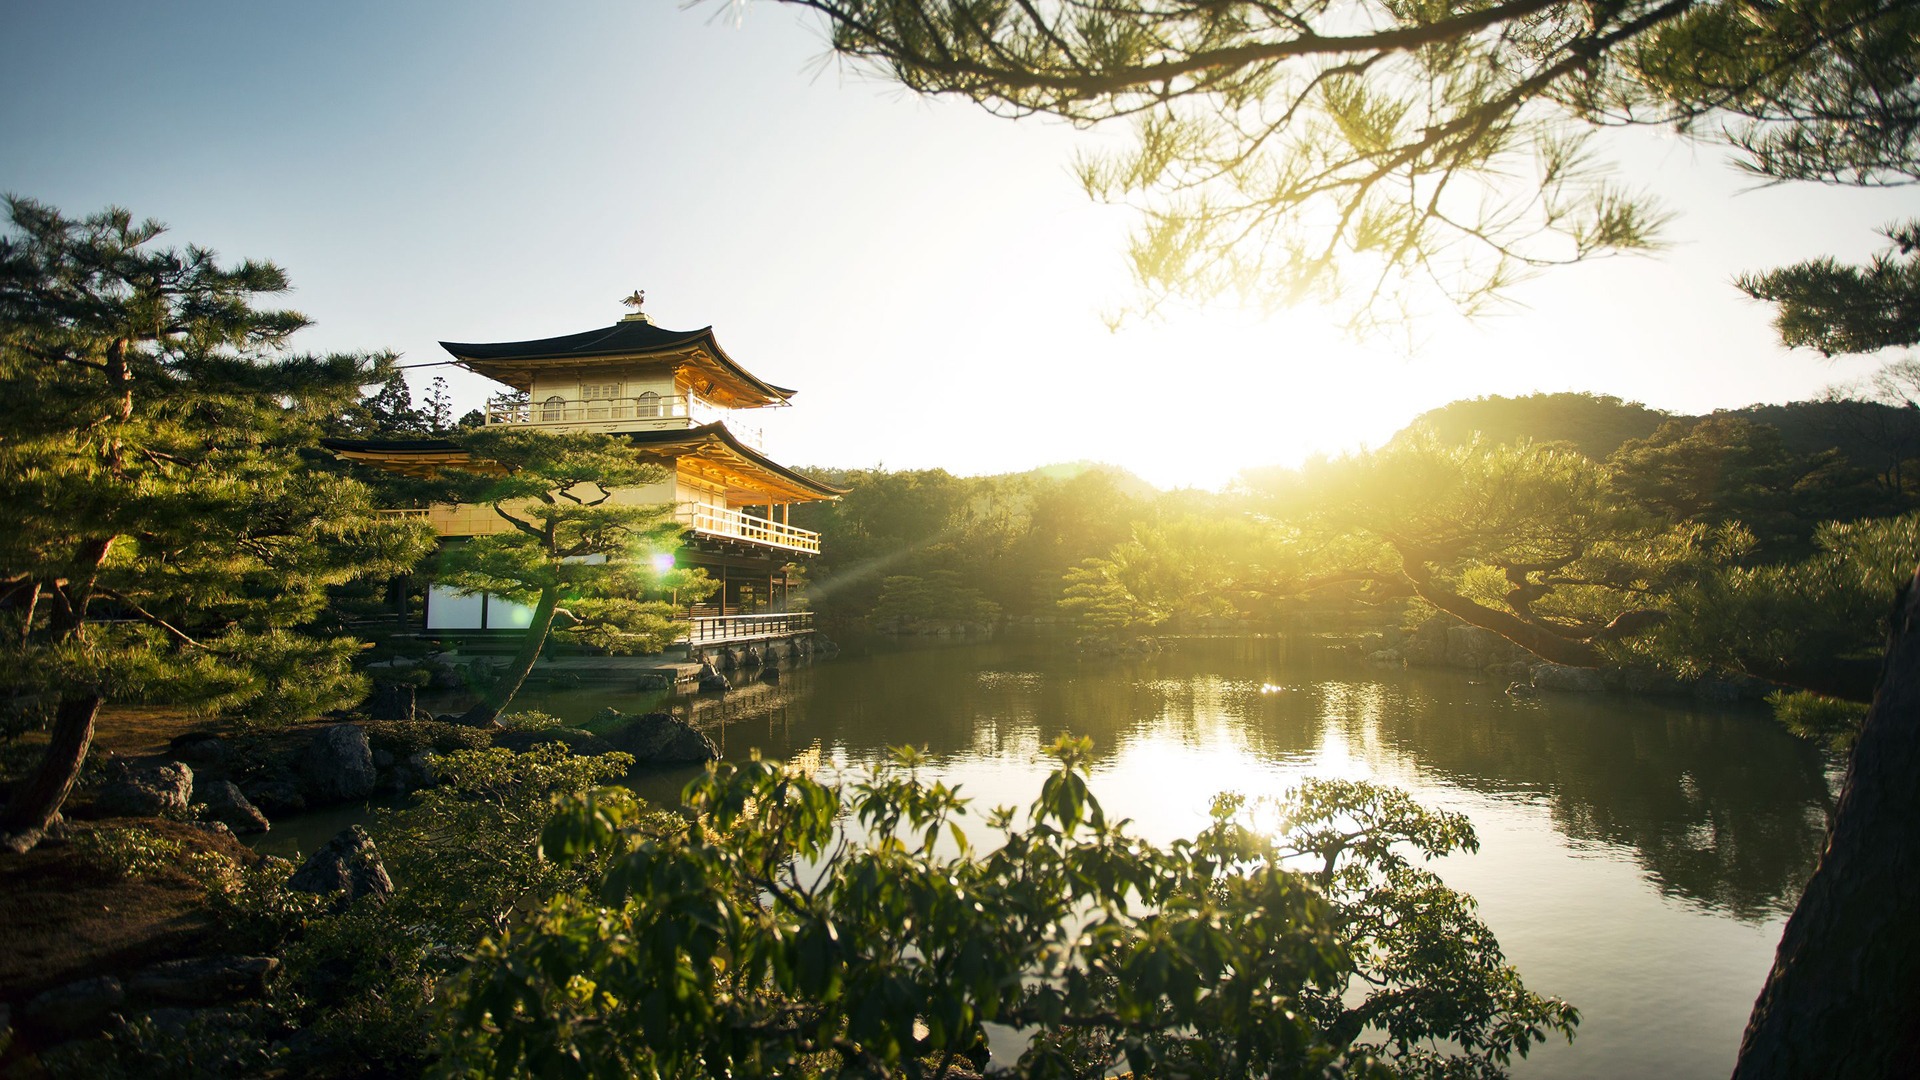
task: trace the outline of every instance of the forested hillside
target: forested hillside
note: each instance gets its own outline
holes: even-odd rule
[[[1477,434],[1496,442],[1563,443],[1595,460],[1605,459],[1627,441],[1646,438],[1667,423],[1696,424],[1707,417],[1673,414],[1608,395],[1581,393],[1555,393],[1513,397],[1491,396],[1453,402],[1422,414],[1404,429],[1427,428],[1447,443],[1462,444]],[[1920,409],[1908,403],[1868,400],[1835,394],[1826,399],[1721,410],[1710,415],[1737,417],[1776,428],[1783,448],[1806,457],[1837,448],[1849,463],[1884,477],[1896,489],[1905,483],[1904,462],[1920,455]]]

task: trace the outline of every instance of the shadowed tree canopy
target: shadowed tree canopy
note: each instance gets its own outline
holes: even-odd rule
[[[1475,4],[1392,0],[784,0],[824,15],[833,48],[922,92],[966,97],[1001,115],[1049,114],[1085,124],[1124,117],[1135,129],[1130,149],[1081,161],[1081,178],[1095,197],[1134,203],[1142,213],[1130,247],[1134,271],[1145,291],[1289,300],[1309,293],[1355,301],[1357,323],[1392,315],[1422,278],[1469,311],[1532,268],[1653,245],[1662,215],[1647,198],[1610,182],[1589,166],[1582,141],[1596,125],[1666,124],[1732,145],[1744,166],[1761,177],[1872,185],[1914,180],[1920,117],[1920,3],[1915,0],[1608,0],[1500,0]]]

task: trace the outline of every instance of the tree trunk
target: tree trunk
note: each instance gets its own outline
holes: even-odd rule
[[[89,749],[102,696],[98,692],[62,699],[58,706],[49,744],[35,770],[11,796],[0,824],[7,831],[28,833],[44,830],[54,819],[75,783]]]
[[[1771,974],[1754,1007],[1735,1068],[1735,1079],[1911,1076],[1920,1064],[1920,922],[1914,907],[1920,892],[1920,576],[1919,572],[1898,601],[1878,689],[1855,747],[1824,853],[1784,931]]]
[[[520,648],[506,671],[487,689],[482,692],[481,700],[459,718],[459,723],[479,727],[496,726],[500,714],[516,695],[542,652],[555,617],[559,588],[550,586],[542,591]]]
[[[1489,631],[1544,660],[1561,665],[1592,668],[1604,664],[1604,655],[1589,642],[1561,636],[1529,623],[1511,614],[1487,606],[1439,587],[1434,583],[1427,567],[1416,558],[1402,555],[1404,571],[1415,595],[1441,611],[1469,624]]]

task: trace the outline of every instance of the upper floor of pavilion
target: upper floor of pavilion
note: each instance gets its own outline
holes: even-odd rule
[[[689,429],[721,421],[737,439],[761,449],[758,428],[740,422],[735,414],[745,410],[787,406],[796,391],[762,380],[728,355],[709,327],[687,332],[658,327],[641,309],[645,294],[636,292],[624,301],[634,311],[611,326],[549,338],[493,343],[440,342],[460,366],[513,388],[489,402],[484,414],[487,425],[519,425],[610,433],[631,433]]]

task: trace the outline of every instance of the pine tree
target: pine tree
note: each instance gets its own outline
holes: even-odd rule
[[[446,379],[436,375],[431,381],[422,406],[419,411],[428,434],[437,437],[451,432],[456,426],[451,397]]]
[[[414,407],[410,389],[403,374],[395,369],[375,393],[363,399],[349,409],[343,425],[345,432],[356,436],[399,438],[426,436],[429,432],[429,426],[423,413]]]
[[[52,712],[51,740],[40,766],[14,789],[2,823],[24,847],[56,816],[86,757],[102,702],[164,699],[265,720],[298,717],[355,700],[365,689],[347,665],[358,643],[301,633],[326,602],[326,588],[360,576],[410,568],[429,542],[418,527],[377,516],[360,484],[304,467],[302,456],[318,425],[387,373],[383,357],[289,355],[283,347],[308,320],[294,311],[255,308],[256,299],[289,288],[279,267],[251,260],[224,268],[206,248],[157,248],[162,227],[116,208],[77,221],[30,199],[8,197],[11,230],[0,238],[0,371],[9,389],[0,402],[0,617],[7,630],[0,675],[18,707]]]
[[[520,688],[552,635],[617,653],[653,652],[671,641],[678,630],[669,596],[690,600],[712,590],[702,572],[664,568],[654,561],[677,548],[682,530],[667,505],[625,501],[631,491],[662,480],[666,473],[623,439],[591,432],[551,432],[495,427],[464,434],[456,440],[480,463],[474,471],[447,476],[449,502],[489,504],[512,530],[448,545],[443,554],[439,580],[464,590],[501,596],[532,606],[530,625],[509,667],[462,718],[464,723],[492,725]]]

